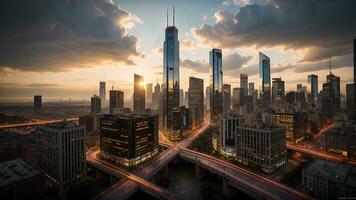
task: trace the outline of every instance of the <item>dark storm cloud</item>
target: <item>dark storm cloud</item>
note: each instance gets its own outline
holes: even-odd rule
[[[248,5],[241,7],[239,12],[235,15],[226,11],[220,10],[215,13],[217,23],[213,25],[204,24],[197,28],[193,28],[192,33],[208,45],[211,41],[215,41],[215,45],[227,48],[238,48],[242,46],[270,47],[281,45],[287,48],[291,48],[295,49],[308,47],[312,49],[305,56],[304,60],[314,61],[336,56],[346,55],[352,52],[351,46],[353,37],[356,37],[356,1],[352,0],[272,0],[270,4],[262,5]]]
[[[29,1],[11,0],[3,0],[0,4],[0,67],[8,67],[21,70],[30,71],[64,71],[72,68],[85,67],[89,67],[96,64],[106,63],[123,62],[130,65],[134,64],[132,60],[132,56],[141,56],[137,49],[137,44],[138,40],[134,36],[128,35],[122,23],[130,18],[130,14],[126,11],[121,9],[108,0],[33,0]]]

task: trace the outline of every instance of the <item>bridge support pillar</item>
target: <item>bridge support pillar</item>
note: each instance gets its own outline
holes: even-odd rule
[[[197,162],[195,166],[196,166],[196,178],[200,179],[205,176],[205,170],[200,166],[199,165]]]
[[[223,195],[227,197],[230,197],[231,195],[231,190],[230,186],[231,187],[228,182],[228,179],[224,177],[223,178]]]

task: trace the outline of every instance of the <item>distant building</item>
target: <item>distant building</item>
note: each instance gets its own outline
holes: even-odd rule
[[[220,140],[221,153],[228,156],[236,156],[236,138],[235,140],[236,134],[236,128],[244,124],[244,120],[243,116],[238,115],[228,114],[229,115],[224,115],[221,120],[220,129],[220,137],[219,142]]]
[[[285,134],[286,140],[297,144],[297,143],[301,142],[304,138],[307,127],[306,128],[307,122],[307,113],[295,112],[293,113],[277,113],[272,115],[273,121],[273,123],[277,125],[278,126],[285,128]]]
[[[197,127],[203,122],[204,118],[204,80],[199,78],[191,77],[189,78],[189,83],[188,96],[189,96],[188,100],[188,104],[189,108],[192,112],[192,123],[193,128]]]
[[[231,85],[227,84],[223,84],[223,114],[227,114],[231,108]]]
[[[347,164],[343,164],[325,160],[318,159],[314,159],[311,163],[302,170],[302,186],[304,190],[310,194],[323,200],[355,198],[356,194],[356,168],[352,166]]]
[[[286,102],[291,105],[294,105],[296,102],[296,92],[294,91],[289,91],[286,95]]]
[[[232,108],[235,109],[239,109],[244,103],[244,98],[243,93],[244,95],[244,90],[240,88],[233,88],[232,103]]]
[[[152,103],[153,109],[157,110],[160,115],[162,111],[162,94],[160,85],[157,83],[154,88],[154,92],[152,98]]]
[[[118,90],[110,90],[109,108],[109,112],[112,113],[116,112],[118,110],[123,109],[124,105],[124,93],[122,91]]]
[[[248,92],[249,90],[248,94],[252,96],[254,95],[254,90],[255,90],[254,86],[254,82],[250,82],[248,86]]]
[[[92,97],[91,98],[91,113],[101,113],[101,100],[99,96],[95,95]]]
[[[207,88],[206,86],[205,93],[205,104],[208,111],[210,108],[210,95],[211,91],[209,85]]]
[[[270,64],[270,58],[263,54],[264,53],[259,52],[259,66],[260,90],[260,97],[262,101],[262,104],[263,108],[268,108],[271,102],[271,91]]]
[[[180,89],[179,92],[179,106],[183,106],[184,104],[184,93],[183,89]]]
[[[327,83],[323,83],[323,88],[321,92],[320,91],[321,97],[321,114],[326,118],[329,120],[331,120],[334,116],[336,111],[334,97],[334,91],[332,88],[331,84],[328,82]]]
[[[244,92],[243,93],[244,96],[247,96],[248,94],[248,74],[240,74],[240,88],[242,88]]]
[[[351,84],[346,84],[346,106],[347,110],[346,108],[347,113],[351,114],[352,116],[354,113],[354,99],[355,93],[354,95],[355,91],[355,87],[353,83],[349,83]]]
[[[88,133],[92,133],[94,130],[94,117],[90,115],[84,115],[79,117],[79,125],[85,127],[85,131],[86,135]]]
[[[34,110],[35,112],[39,112],[41,110],[42,106],[42,96],[40,95],[35,95],[34,98]]]
[[[273,78],[272,81],[272,101],[275,105],[276,104],[284,102],[285,96],[285,86],[284,81],[280,78]]]
[[[318,76],[313,74],[309,75],[308,76],[308,84],[307,86],[308,100],[309,103],[314,103],[314,104],[318,102]]]
[[[130,168],[134,167],[157,154],[158,152],[158,115],[130,114],[131,115],[112,114],[104,114],[101,119],[100,126],[101,127],[100,142],[101,155],[103,158],[120,165]]]
[[[152,83],[147,83],[146,86],[145,90],[146,94],[145,93],[146,106],[147,108],[151,108],[152,107],[153,93],[152,89],[153,87]]]
[[[105,107],[106,101],[106,82],[100,82],[99,85],[99,94],[101,101],[101,106],[102,108]]]
[[[134,91],[133,95],[134,100],[133,105],[133,111],[136,113],[143,113],[145,110],[145,91],[143,77],[137,74],[134,74]]]
[[[210,52],[209,62],[210,68],[210,90],[211,88],[210,97],[210,120],[212,124],[219,124],[221,118],[223,114],[223,80],[222,59],[222,51],[219,49],[212,49]]]
[[[242,163],[250,167],[258,169],[266,173],[272,173],[286,163],[286,151],[285,132],[284,128],[280,127],[276,127],[259,124],[252,126],[243,126],[237,127],[236,144],[237,160]]]
[[[330,72],[330,73],[331,74],[327,75],[327,83],[329,83],[332,90],[333,90],[333,94],[331,98],[333,99],[333,107],[335,112],[338,112],[340,109],[340,77],[336,76]]]
[[[45,191],[44,182],[44,178],[43,174],[38,170],[20,158],[0,163],[0,199],[7,200],[14,200],[37,199],[44,199],[44,189]]]
[[[44,126],[40,126],[36,128],[35,136],[37,152],[37,166],[54,184],[58,185],[58,188],[62,191],[68,190],[71,184],[81,179],[86,173],[86,161],[85,138],[85,127],[76,125],[74,122],[65,122],[50,124]]]

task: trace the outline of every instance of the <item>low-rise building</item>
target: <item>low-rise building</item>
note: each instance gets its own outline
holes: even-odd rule
[[[296,144],[303,140],[304,139],[307,128],[307,114],[305,113],[300,112],[297,112],[293,113],[276,113],[272,115],[273,123],[277,125],[285,128],[285,134],[286,140],[292,142]]]
[[[244,117],[240,115],[232,114],[227,114],[229,115],[224,115],[221,120],[220,129],[220,137],[219,139],[220,143],[219,148],[220,146],[220,153],[227,156],[236,156],[236,141],[235,139],[236,135],[237,127],[242,125],[244,122]]]

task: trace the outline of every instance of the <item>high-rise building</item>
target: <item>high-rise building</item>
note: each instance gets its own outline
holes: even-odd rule
[[[282,166],[286,163],[286,150],[285,133],[284,128],[280,127],[269,126],[260,124],[256,124],[253,126],[241,126],[237,127],[236,142],[237,154],[237,160],[242,163],[249,166],[257,166],[262,169],[263,172],[268,173],[272,173],[278,168]]]
[[[244,91],[244,96],[247,96],[248,94],[248,74],[240,74],[240,89],[241,87]]]
[[[179,119],[175,113],[179,112],[180,101],[180,97],[179,74],[179,51],[178,30],[175,26],[174,19],[172,26],[168,26],[168,18],[167,20],[167,26],[165,30],[165,40],[163,44],[163,99],[162,123],[164,128],[168,130],[170,136],[174,137],[180,134],[179,127],[173,125],[176,124],[180,124]]]
[[[244,120],[243,116],[231,114],[227,114],[229,115],[224,115],[221,120],[220,131],[220,143],[221,153],[222,153],[228,156],[233,156],[236,154],[236,150],[235,145],[236,147],[236,139],[235,141],[237,127],[242,125],[243,123],[244,125]]]
[[[346,109],[348,113],[352,115],[353,113],[354,115],[353,111],[354,105],[354,94],[355,90],[354,83],[349,83],[351,84],[346,84],[346,108],[348,109]]]
[[[254,86],[254,82],[250,82],[248,85],[248,94],[252,96],[254,95],[254,90],[255,90]]]
[[[211,91],[209,86],[207,86],[205,92],[205,104],[208,110],[210,109],[210,95]]]
[[[91,98],[91,113],[101,113],[101,100],[99,96],[95,95],[92,97]]]
[[[303,90],[303,85],[301,84],[297,84],[297,92],[302,92]]]
[[[105,159],[111,160],[113,162],[131,169],[135,166],[154,156],[158,153],[158,115],[130,114],[131,115],[108,114],[104,114],[100,121],[100,142],[101,156]]]
[[[231,108],[231,85],[227,84],[223,84],[223,104],[224,108],[223,110],[223,114],[227,114]]]
[[[179,101],[179,105],[182,106],[184,105],[184,93],[183,89],[180,89],[179,92],[179,99],[180,97]]]
[[[308,76],[308,84],[307,86],[308,100],[309,103],[316,103],[318,100],[318,76],[313,74],[309,75]]]
[[[34,110],[35,112],[39,112],[41,110],[42,106],[42,96],[40,95],[35,95],[34,98]]]
[[[353,43],[353,54],[354,59],[353,61],[354,67],[353,71],[354,69],[354,92],[355,90],[356,91],[356,38],[354,38]],[[355,92],[354,93],[354,98],[353,96],[354,102],[354,109],[353,107],[354,113],[354,121],[356,121],[356,95],[355,97],[356,93],[356,92]]]
[[[332,88],[331,84],[328,82],[327,83],[323,83],[323,87],[321,93],[320,91],[321,97],[321,114],[326,118],[330,120],[331,119],[332,119],[335,113],[334,98],[334,91]]]
[[[273,123],[277,125],[277,126],[284,127],[285,129],[285,134],[286,140],[292,142],[296,144],[302,141],[304,138],[306,131],[307,118],[307,114],[305,113],[299,112],[295,112],[293,113],[276,113],[272,115]]]
[[[262,101],[262,105],[265,109],[269,107],[271,100],[271,91],[270,64],[270,58],[263,54],[264,53],[259,52],[259,63],[260,71],[259,69],[260,87],[260,97]]]
[[[122,91],[118,90],[110,90],[109,95],[110,93],[109,106],[109,112],[112,113],[116,112],[118,110],[122,109],[124,104],[124,93]]]
[[[280,78],[273,78],[272,81],[272,102],[275,103],[279,102],[283,102],[285,98],[285,86],[284,81]]]
[[[189,83],[188,96],[189,96],[188,100],[189,110],[194,110],[193,114],[194,113],[192,122],[193,128],[197,127],[199,125],[203,122],[204,116],[204,80],[199,78],[191,77],[189,78]]]
[[[152,97],[153,93],[152,89],[153,87],[152,83],[147,83],[146,86],[145,91],[146,93],[145,98],[146,102],[146,106],[147,108],[151,108],[152,106],[152,102],[153,98]]]
[[[162,94],[160,84],[157,83],[154,87],[154,92],[152,98],[152,105],[153,109],[157,110],[159,114],[161,114],[162,108]]]
[[[233,109],[237,109],[244,104],[244,90],[240,88],[233,88],[232,99],[232,107]]]
[[[68,122],[64,121],[60,123],[49,124],[37,127],[35,133],[37,161],[37,167],[46,174],[53,183],[57,185],[60,190],[64,191],[68,190],[70,185],[77,181],[86,174],[86,162],[85,139],[85,127],[76,125],[74,122]]]
[[[294,91],[289,91],[286,95],[286,102],[291,105],[294,105],[296,102],[296,92]]]
[[[143,113],[145,109],[145,93],[144,82],[143,77],[137,74],[134,74],[134,91],[133,95],[134,95],[133,109],[135,113]]]
[[[335,199],[348,199],[352,198],[356,196],[356,168],[351,165],[342,163],[338,163],[326,160],[318,159],[313,159],[313,161],[305,167],[302,171],[302,186],[303,190],[322,200]]]
[[[101,107],[104,107],[106,104],[106,82],[102,82],[102,80],[99,84],[99,94],[101,101]]]
[[[210,96],[210,120],[212,124],[219,124],[221,118],[223,114],[223,81],[222,60],[222,51],[219,49],[212,49],[210,52],[209,57],[210,73],[210,87],[211,91]]]
[[[328,74],[327,77],[327,82],[331,84],[330,85],[333,91],[333,97],[335,112],[339,111],[340,107],[340,77],[336,76],[330,72],[329,76]]]

